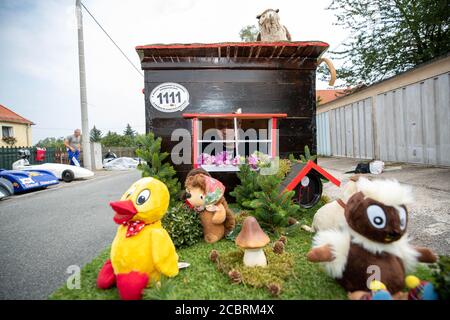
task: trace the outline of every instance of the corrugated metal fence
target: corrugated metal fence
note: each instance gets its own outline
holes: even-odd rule
[[[317,134],[317,153],[321,155],[330,156],[333,154],[331,152],[330,135],[329,115],[327,111],[326,113],[317,114],[316,120]]]
[[[375,98],[370,97],[329,111],[317,114],[317,145],[318,154],[366,159],[376,158],[385,161],[395,161],[450,166],[450,72],[403,87],[398,88],[379,94]]]
[[[450,74],[443,74],[414,84],[378,95],[376,101],[376,116],[379,156],[381,160],[406,162],[450,166]]]
[[[369,98],[343,107],[329,111],[330,115],[331,149],[332,155],[356,158],[373,158],[373,132],[372,123],[371,98]]]
[[[18,160],[18,151],[21,149],[26,149],[30,150],[31,155],[29,160],[30,164],[37,164],[47,162],[55,162],[55,148],[46,148],[45,159],[42,161],[36,161],[35,157],[36,157],[36,147],[0,147],[0,169],[12,169],[12,163]]]

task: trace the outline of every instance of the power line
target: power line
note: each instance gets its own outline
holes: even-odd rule
[[[108,33],[97,20],[93,15],[81,1],[81,4],[82,6],[91,17],[94,21],[100,28],[111,41],[115,46],[121,53],[125,58],[139,74],[143,77],[144,77],[143,73],[139,70],[124,52],[112,38]]]

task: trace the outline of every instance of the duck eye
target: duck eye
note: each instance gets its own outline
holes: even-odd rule
[[[386,216],[382,208],[377,205],[372,205],[367,208],[367,215],[370,222],[375,228],[380,229],[384,228],[386,224]]]
[[[203,200],[204,199],[204,195],[200,195],[200,199]]]
[[[142,205],[143,204],[149,199],[150,195],[150,191],[148,189],[144,189],[146,190],[141,191],[136,200],[136,204],[138,205]]]
[[[401,207],[398,209],[400,221],[400,229],[403,230],[406,228],[407,216],[406,209],[402,207]]]

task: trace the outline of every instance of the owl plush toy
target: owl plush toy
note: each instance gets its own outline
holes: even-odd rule
[[[327,273],[338,281],[348,292],[361,291],[369,291],[368,284],[374,275],[380,281],[385,284],[388,291],[395,297],[404,287],[405,274],[413,271],[418,262],[432,263],[437,260],[436,255],[426,248],[411,246],[406,232],[408,221],[407,205],[411,203],[413,199],[411,189],[395,180],[375,180],[371,181],[365,178],[360,178],[357,182],[357,188],[358,192],[351,196],[345,206],[345,217],[347,224],[340,229],[319,231],[314,237],[312,250],[307,255],[309,262],[322,262]]]

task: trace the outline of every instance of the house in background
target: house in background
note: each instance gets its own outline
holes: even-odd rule
[[[321,90],[316,90],[316,95],[317,105],[325,104],[345,95],[348,93],[345,89],[325,89]]]
[[[11,110],[0,104],[0,147],[11,146],[22,146],[27,147],[31,146],[32,142],[32,130],[31,126],[35,124],[31,121],[19,115]],[[15,143],[11,143],[15,140]]]

